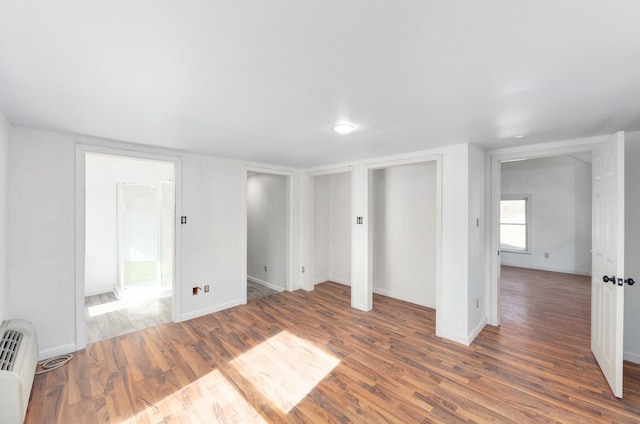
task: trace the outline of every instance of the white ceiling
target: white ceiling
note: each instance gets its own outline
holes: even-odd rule
[[[310,166],[469,142],[489,149],[640,129],[640,0],[412,0],[269,0],[133,0],[0,0],[0,108],[15,125],[84,134],[283,165]],[[358,129],[348,136],[335,134],[330,127],[341,121],[351,121]],[[528,136],[515,140],[513,136],[524,133]]]

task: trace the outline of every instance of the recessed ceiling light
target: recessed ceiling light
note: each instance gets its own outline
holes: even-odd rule
[[[338,124],[333,127],[334,131],[340,134],[347,134],[353,131],[354,130],[354,126],[350,124],[342,123],[343,124]]]
[[[525,134],[520,134],[518,135],[517,135],[513,138],[517,139],[521,139],[525,137]]]

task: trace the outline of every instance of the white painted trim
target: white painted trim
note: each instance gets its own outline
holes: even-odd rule
[[[421,163],[430,162],[441,160],[442,156],[441,154],[432,154],[428,155],[409,155],[411,156],[404,155],[400,157],[389,159],[382,160],[378,159],[374,159],[366,162],[365,163],[366,168],[370,171],[387,168],[389,167]]]
[[[501,157],[503,161],[508,160],[520,160],[544,157],[569,155],[577,153],[583,153],[591,150],[596,145],[605,141],[611,136],[609,135],[598,136],[583,138],[536,144],[490,150],[488,153],[491,156]]]
[[[461,337],[457,334],[451,333],[445,331],[441,331],[440,334],[437,334],[437,337],[439,337],[459,343],[463,345],[467,346],[471,345],[468,337]]]
[[[404,301],[410,303],[430,308],[435,310],[436,306],[435,303],[427,303],[417,302],[413,299],[408,296],[404,296],[396,293],[396,292],[388,290],[380,289],[373,287],[373,293],[379,294],[388,297]]]
[[[84,297],[94,296],[99,295],[111,293],[115,293],[115,291],[117,288],[118,287],[114,287],[109,289],[104,289],[87,292],[84,293]]]
[[[248,274],[247,279],[248,280],[261,285],[268,288],[279,292],[283,292],[284,290],[283,288],[276,285],[249,275]]]
[[[605,141],[610,136],[599,136],[588,138],[532,145],[488,151],[487,155],[489,166],[486,171],[490,181],[488,196],[489,226],[489,236],[490,244],[487,252],[489,264],[487,275],[488,298],[487,323],[494,326],[500,325],[500,259],[497,252],[500,252],[499,227],[499,203],[501,196],[501,162],[508,161],[567,155],[589,152],[597,145]]]
[[[315,270],[315,181],[314,177],[346,173],[350,173],[351,197],[351,206],[350,219],[354,218],[354,199],[353,170],[353,165],[341,165],[332,167],[319,167],[312,171],[307,171],[308,180],[306,192],[308,193],[308,211],[306,219],[308,230],[307,245],[308,245],[306,262],[307,264],[306,271],[308,274],[308,280],[313,282],[313,287],[309,288],[308,291],[313,290],[315,285],[327,281],[335,281],[328,277],[321,279],[312,280]],[[353,270],[353,246],[351,252],[351,262]],[[352,219],[351,223],[352,235],[353,242],[353,232],[354,224]],[[351,285],[349,282],[347,285]]]
[[[181,157],[158,153],[151,151],[136,150],[128,146],[124,148],[117,147],[113,148],[95,144],[83,144],[79,142],[76,146],[75,202],[75,280],[76,289],[75,293],[76,337],[75,350],[80,350],[86,348],[85,329],[84,299],[85,271],[85,184],[86,180],[85,163],[86,154],[90,153],[150,160],[154,161],[169,162],[174,165],[175,207],[174,255],[172,303],[172,320],[176,322],[180,321],[181,313],[181,231],[179,220],[181,213]]]
[[[468,344],[466,345],[470,345],[480,333],[484,328],[487,324],[486,318],[482,320],[478,324],[469,334],[467,338],[468,338]]]
[[[252,172],[283,176],[292,177],[293,171],[288,169],[277,167],[272,168],[268,166],[245,165],[247,172]]]
[[[367,278],[369,286],[372,288],[371,293],[373,293],[372,270],[372,254],[373,249],[369,240],[372,240],[372,229],[370,216],[371,202],[371,185],[369,181],[373,170],[382,169],[395,166],[421,163],[436,162],[436,304],[433,306],[436,311],[436,334],[453,340],[458,340],[442,334],[439,323],[440,309],[442,298],[442,209],[443,211],[442,190],[443,182],[442,171],[443,153],[433,154],[422,153],[395,156],[385,160],[376,159],[366,162],[365,168],[367,172],[367,182],[366,186],[367,200],[367,213],[365,217],[367,224],[369,236],[367,241],[368,257],[368,263]]]
[[[189,312],[182,315],[181,320],[182,321],[193,319],[210,314],[224,310],[230,308],[241,305],[246,303],[241,299],[237,299],[232,301],[221,304],[216,305]]]
[[[293,280],[293,269],[294,261],[293,254],[294,232],[294,172],[281,167],[272,167],[268,165],[262,166],[258,166],[250,164],[246,164],[242,168],[241,182],[242,184],[241,191],[243,197],[242,204],[242,215],[244,224],[242,227],[242,235],[243,253],[242,268],[243,281],[249,279],[247,267],[248,267],[247,247],[248,239],[248,216],[247,205],[248,201],[247,192],[248,172],[255,172],[274,175],[280,175],[285,177],[286,191],[286,208],[287,214],[286,218],[285,251],[285,289],[288,291],[294,291]],[[243,304],[247,302],[247,288],[245,283],[243,298]]]
[[[321,176],[328,175],[346,173],[351,172],[353,167],[350,165],[345,166],[341,166],[326,168],[319,168],[313,171],[307,171],[307,175],[311,177]]]
[[[351,282],[345,279],[337,278],[331,278],[331,277],[324,281],[327,281],[332,282],[347,286],[351,286]]]
[[[66,354],[80,350],[74,343],[68,343],[70,344],[63,345],[48,349],[40,350],[39,355],[39,361],[45,360],[54,357],[61,355]]]

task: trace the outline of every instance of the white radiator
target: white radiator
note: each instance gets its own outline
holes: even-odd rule
[[[0,423],[23,423],[25,416],[37,365],[38,355],[38,349],[35,328],[30,322],[22,320],[4,321],[0,327]]]

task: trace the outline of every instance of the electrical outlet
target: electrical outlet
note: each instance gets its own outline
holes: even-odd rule
[[[267,272],[267,265],[264,265],[264,271]]]
[[[476,308],[479,308],[479,298],[476,298]]]
[[[208,285],[204,285],[204,292],[207,293],[210,291],[210,286]]]
[[[302,267],[302,273],[306,272],[305,271],[305,267],[303,265]]]

